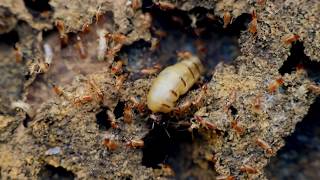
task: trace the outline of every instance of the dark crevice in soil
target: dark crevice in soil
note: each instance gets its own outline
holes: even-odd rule
[[[276,177],[268,178],[270,179],[274,178],[279,179],[303,179],[303,177],[308,179],[307,171],[311,174],[316,174],[317,168],[313,166],[311,162],[319,160],[320,140],[320,110],[319,112],[320,104],[320,98],[318,97],[315,102],[310,108],[307,114],[302,121],[297,124],[296,128],[294,133],[289,136],[285,139],[286,144],[278,153],[276,157],[272,158],[269,164],[266,169],[269,175],[271,174]]]
[[[141,73],[139,76],[139,71],[142,69],[152,67],[158,64],[163,68],[177,62],[177,52],[188,51],[200,58],[205,65],[207,72],[208,79],[210,79],[212,70],[220,62],[230,63],[237,57],[240,52],[239,47],[238,40],[241,31],[245,30],[251,19],[251,14],[243,14],[237,18],[225,28],[223,26],[223,20],[220,18],[210,14],[211,10],[199,7],[188,11],[184,11],[176,9],[163,11],[157,6],[148,1],[144,1],[143,6],[143,11],[150,13],[153,18],[153,23],[151,29],[152,36],[160,41],[157,47],[150,51],[150,43],[144,42],[135,43],[123,49],[120,54],[120,58],[127,59],[128,61],[127,69],[132,73],[135,79],[141,78]]]
[[[99,130],[104,131],[109,130],[107,129],[111,128],[111,123],[109,119],[108,120],[108,116],[107,114],[108,108],[104,107],[103,107],[100,112],[96,114],[96,121],[98,125],[99,129]]]
[[[124,112],[125,104],[124,102],[120,101],[119,101],[116,106],[113,113],[114,113],[116,119],[122,117]]]
[[[283,75],[286,73],[290,74],[291,73],[300,69],[304,69],[307,73],[309,78],[314,81],[318,82],[320,81],[320,77],[319,73],[320,69],[320,63],[315,61],[311,61],[309,57],[304,53],[304,46],[302,42],[296,41],[292,46],[290,50],[290,54],[286,61],[284,62],[282,66],[279,70],[279,73]]]
[[[50,11],[52,11],[52,8],[49,3],[49,0],[24,0],[25,5],[29,11],[32,15],[37,15],[43,12]]]
[[[17,32],[18,31],[13,30],[12,31],[0,35],[0,43],[3,44],[8,45],[14,47],[17,42],[19,41],[19,36]]]
[[[56,167],[49,165],[45,165],[40,171],[38,177],[38,179],[43,180],[71,180],[75,179],[75,174],[70,171],[69,171],[62,167]]]

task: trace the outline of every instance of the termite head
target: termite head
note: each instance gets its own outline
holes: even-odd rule
[[[124,109],[124,122],[130,124],[132,123],[134,114],[133,115],[132,106],[127,104],[126,105]]]
[[[257,17],[256,12],[254,9],[252,12],[252,19],[250,23],[249,22],[249,26],[248,31],[253,34],[256,34],[257,32]]]
[[[131,141],[127,142],[127,145],[126,143],[127,147],[134,148],[134,149],[139,148],[143,148],[144,146],[144,141],[140,139],[136,139],[138,140],[129,140]]]
[[[244,132],[246,130],[242,127],[241,126],[239,122],[238,123],[237,119],[231,121],[231,125],[232,129],[234,129],[236,133],[240,134],[241,136]]]
[[[168,10],[172,10],[176,8],[175,4],[168,2],[162,1],[158,1],[160,2],[156,2],[155,5],[159,7],[160,9],[164,11]]]
[[[122,68],[123,64],[124,64],[122,60],[117,61],[116,64],[115,62],[111,68],[111,72],[114,74],[121,74],[123,69]]]
[[[91,31],[90,28],[90,24],[87,22],[83,24],[82,28],[82,32],[85,33],[89,33]]]
[[[258,137],[255,141],[256,144],[260,147],[268,153],[266,154],[273,154],[273,151],[270,145],[265,141],[259,138]]]

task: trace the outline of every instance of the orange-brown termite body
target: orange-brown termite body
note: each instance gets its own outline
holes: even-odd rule
[[[231,121],[231,126],[233,130],[234,128],[235,132],[236,132],[241,135],[242,134],[243,134],[245,130],[240,124],[237,119],[235,119]]]
[[[268,88],[269,92],[272,93],[276,92],[279,88],[281,86],[284,84],[284,80],[282,78],[278,78],[278,79],[271,83]]]
[[[184,114],[188,111],[190,110],[192,104],[190,100],[189,100],[185,101],[185,102],[174,109],[174,113],[178,115],[180,115]]]
[[[310,84],[309,86],[308,84],[308,90],[317,95],[320,95],[320,86],[314,84]]]
[[[97,95],[100,101],[102,101],[104,96],[103,93],[96,83],[92,78],[90,81],[89,79],[89,83],[93,90]]]
[[[202,86],[201,89],[200,93],[196,99],[192,102],[192,106],[193,105],[198,108],[202,106],[203,104],[204,97],[207,93],[207,84],[206,84]]]
[[[67,45],[68,44],[68,40],[69,40],[68,36],[65,31],[65,29],[64,22],[61,20],[57,20],[56,23],[55,23],[60,35],[61,44],[63,45]]]
[[[118,74],[122,72],[122,68],[123,64],[124,64],[122,60],[117,61],[114,65],[113,67],[112,65],[111,72],[114,74]]]
[[[136,97],[131,96],[130,99],[130,100],[133,104],[133,108],[137,109],[140,113],[143,113],[145,110],[146,109],[145,104],[139,101],[138,101]]]
[[[145,68],[140,71],[140,73],[147,75],[150,75],[158,73],[161,69],[161,65],[157,64],[152,67],[146,68]]]
[[[23,58],[23,54],[20,47],[18,43],[16,43],[14,47],[15,55],[15,59],[17,63],[20,63],[21,62]]]
[[[296,34],[290,34],[292,35],[288,35],[282,38],[282,41],[286,44],[288,45],[294,43],[292,42],[297,42],[295,41],[299,40],[300,36]]]
[[[141,0],[132,0],[131,5],[132,9],[135,10],[140,9],[142,7],[142,3]]]
[[[224,22],[223,28],[226,28],[231,22],[232,17],[230,13],[231,12],[226,11],[225,13],[224,11],[223,20],[223,24]]]
[[[124,43],[127,41],[127,37],[124,35],[120,33],[116,33],[112,35],[112,39],[117,43],[123,44]]]
[[[80,58],[85,59],[87,57],[87,53],[82,41],[80,36],[77,36],[77,41],[75,45],[76,49],[78,50],[80,57]]]
[[[263,140],[259,138],[258,137],[255,141],[255,143],[269,154],[273,154],[273,151],[271,147],[268,143]]]
[[[110,57],[114,57],[116,54],[117,53],[120,51],[123,45],[124,44],[118,44],[116,45],[107,51],[107,55],[110,59]]]
[[[127,105],[127,103],[124,109],[123,115],[124,119],[124,122],[130,124],[132,123],[134,114],[133,115],[132,107],[131,105]]]
[[[248,26],[249,26],[248,29],[249,32],[253,34],[256,34],[257,32],[257,17],[256,12],[257,11],[253,10],[252,15],[252,19]]]
[[[221,176],[217,176],[216,179],[217,180],[234,180],[237,179],[233,176],[232,176],[228,175],[230,176],[226,175],[227,176],[222,175]]]
[[[55,94],[57,94],[59,96],[63,95],[63,93],[62,89],[54,84],[52,84],[52,88]]]
[[[105,138],[103,142],[103,143],[108,149],[109,150],[113,151],[117,149],[119,146],[117,142],[116,141],[109,138]]]
[[[172,10],[176,8],[175,4],[169,2],[159,1],[161,2],[157,2],[154,4],[160,8],[160,9],[164,11],[168,10]]]
[[[244,165],[240,167],[240,171],[243,172],[244,172],[248,174],[256,174],[258,172],[257,169],[256,169],[253,167],[248,165]]]
[[[216,125],[212,123],[205,120],[200,116],[195,115],[195,117],[194,115],[196,121],[201,124],[201,125],[207,129],[213,130],[217,129]]]
[[[90,95],[86,95],[79,97],[74,100],[74,104],[77,106],[85,104],[92,101],[93,99],[94,98]]]
[[[131,148],[135,148],[135,149],[139,148],[143,148],[144,146],[144,141],[140,139],[135,139],[137,140],[130,140],[129,143],[128,141],[126,145]]]

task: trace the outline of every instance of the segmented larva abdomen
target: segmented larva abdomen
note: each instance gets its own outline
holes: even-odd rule
[[[173,110],[175,106],[177,99],[178,101],[179,96],[185,94],[190,88],[200,77],[203,71],[203,66],[198,58],[192,55],[190,58],[182,61],[174,65],[168,67],[161,71],[157,78],[153,82],[150,89],[149,93],[147,97],[147,104],[149,109],[153,112],[160,112],[167,113]]]

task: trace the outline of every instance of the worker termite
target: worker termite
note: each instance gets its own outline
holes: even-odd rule
[[[176,102],[178,100],[179,96],[185,94],[191,87],[200,77],[203,71],[203,66],[201,62],[197,57],[194,56],[190,58],[182,61],[174,65],[168,67],[161,71],[157,78],[153,81],[149,92],[147,98],[147,104],[149,108],[152,112],[162,112],[167,113],[173,110]]]
[[[317,95],[320,95],[320,86],[313,84],[311,84],[308,86],[308,90]]]
[[[113,74],[120,74],[122,71],[123,62],[124,61],[120,60],[118,61],[112,66],[111,71]]]
[[[117,124],[115,116],[113,112],[109,110],[107,110],[107,115],[110,122],[112,128],[117,129],[118,128],[118,124]]]
[[[141,0],[132,0],[131,5],[132,9],[135,10],[140,9],[142,7],[142,3]]]
[[[186,113],[190,109],[192,104],[191,101],[188,100],[186,101],[185,102],[174,109],[174,114],[176,114],[180,116],[181,115]]]
[[[257,17],[256,12],[257,11],[253,10],[252,15],[252,19],[248,26],[248,30],[250,33],[255,34],[257,33]]]
[[[271,147],[268,143],[263,140],[259,138],[258,137],[255,141],[255,143],[269,154],[273,154],[273,151]]]
[[[278,79],[271,83],[268,88],[269,92],[272,93],[276,92],[279,88],[281,86],[284,84],[284,80],[282,78],[278,78]]]
[[[115,56],[117,52],[118,53],[120,51],[123,45],[124,44],[118,44],[116,45],[107,51],[107,57],[111,58]]]
[[[91,95],[83,95],[85,96],[78,97],[74,99],[74,104],[77,106],[79,106],[87,103],[92,101],[93,99]]]
[[[228,176],[220,175],[222,176],[218,176],[217,175],[216,180],[234,180],[237,179],[233,176],[230,176],[226,175]]]
[[[130,99],[130,100],[133,104],[133,108],[137,109],[140,113],[143,113],[145,110],[145,104],[139,101],[139,99],[138,101],[136,97],[131,96]]]
[[[63,90],[59,87],[54,84],[52,84],[52,88],[55,94],[57,94],[59,96],[63,95]]]
[[[207,84],[206,84],[202,86],[201,89],[201,90],[198,96],[192,103],[192,105],[198,108],[202,106],[204,101],[203,102],[204,97],[207,93]]]
[[[292,42],[297,42],[295,41],[299,40],[300,36],[296,34],[289,34],[291,35],[284,36],[282,39],[283,42],[288,45],[294,43]]]
[[[223,20],[223,24],[224,22],[223,27],[224,28],[225,28],[231,23],[232,17],[230,13],[231,12],[226,11],[225,13],[224,11]]]
[[[158,73],[160,71],[161,67],[159,64],[156,64],[155,66],[147,68],[142,69],[140,72],[141,73],[145,75],[152,75]]]
[[[256,169],[253,167],[248,165],[244,165],[240,167],[240,171],[243,172],[244,172],[248,174],[256,174],[258,172],[257,169]]]
[[[77,40],[75,44],[76,49],[77,49],[81,59],[85,59],[87,57],[87,53],[84,46],[82,41],[80,37],[81,36],[77,36],[76,40]]]
[[[126,106],[125,106],[123,114],[124,122],[130,124],[132,123],[134,115],[132,109],[133,106],[131,105],[127,105],[126,103]]]
[[[143,148],[144,146],[144,141],[140,139],[136,139],[138,140],[129,140],[131,141],[127,142],[127,145],[126,143],[127,147],[133,148],[137,149],[135,148]]]
[[[110,138],[105,138],[103,142],[103,145],[107,147],[108,149],[109,150],[113,151],[117,149],[119,146],[118,144],[114,139]]]
[[[103,93],[94,80],[95,79],[90,79],[89,82],[90,85],[93,90],[97,95],[100,101],[102,101],[104,96]]]
[[[214,124],[206,120],[205,120],[200,116],[195,115],[194,117],[197,122],[201,124],[200,125],[207,129],[213,130],[218,128],[217,127],[215,124]]]
[[[55,23],[60,35],[61,44],[63,45],[63,46],[68,44],[68,40],[69,40],[68,36],[65,31],[65,29],[64,22],[61,20],[57,20],[56,23]]]
[[[23,58],[23,54],[21,50],[20,46],[17,42],[14,47],[15,55],[16,62],[19,63],[21,62]]]
[[[90,26],[91,25],[87,22],[83,24],[82,29],[82,33],[89,33],[91,31]]]
[[[240,124],[238,121],[238,118],[235,119],[231,121],[231,126],[233,130],[234,128],[235,132],[236,132],[241,135],[242,134],[243,134],[245,130]]]
[[[160,9],[164,11],[168,10],[172,10],[176,8],[176,5],[172,3],[168,2],[160,1],[161,2],[157,2],[154,4],[160,8]]]

